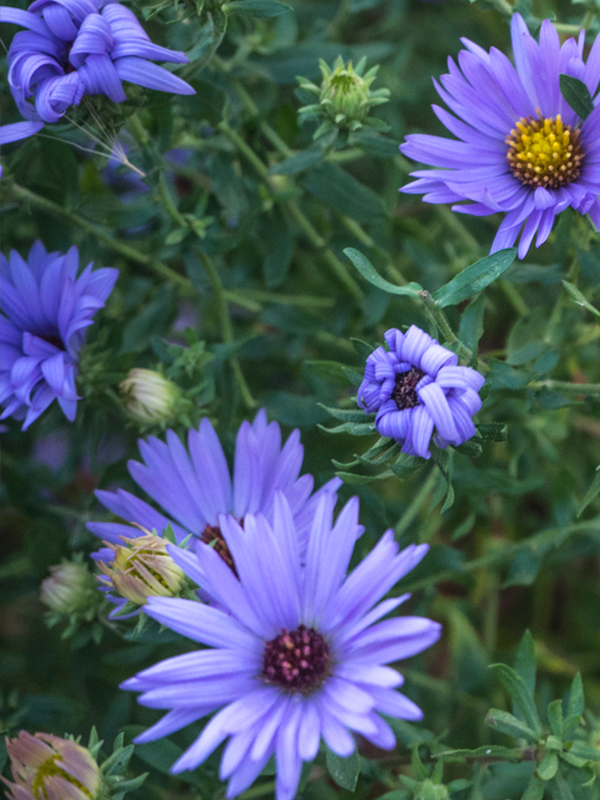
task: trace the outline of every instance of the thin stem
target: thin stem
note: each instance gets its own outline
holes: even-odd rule
[[[438,482],[438,473],[436,469],[433,469],[401,517],[394,529],[396,539],[399,540],[420,511]]]
[[[555,391],[573,395],[577,395],[600,396],[600,384],[596,384],[574,383],[566,381],[552,380],[545,380],[541,381],[532,381],[526,387],[540,390],[544,388]]]
[[[228,344],[234,344],[234,339],[233,330],[222,283],[216,267],[210,258],[204,253],[200,252],[200,256],[202,260],[216,296],[224,342]],[[242,396],[243,401],[247,408],[250,409],[256,408],[257,404],[252,395],[246,382],[236,355],[231,354],[231,365]]]

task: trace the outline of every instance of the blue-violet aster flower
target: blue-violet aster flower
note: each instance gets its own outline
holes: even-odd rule
[[[118,277],[118,269],[106,268],[93,271],[91,262],[78,278],[79,253],[75,245],[66,253],[47,253],[42,243],[38,240],[30,250],[27,263],[16,251],[11,251],[9,260],[0,254],[0,277],[2,284],[0,299],[0,402],[4,407],[0,420],[10,416],[24,420],[24,431],[56,398],[68,420],[75,419],[78,398],[75,385],[79,351],[84,341],[86,328],[93,323],[93,317],[97,310],[103,307]]]
[[[470,367],[458,366],[457,356],[413,324],[404,335],[399,329],[390,329],[384,334],[389,350],[379,347],[367,357],[364,380],[358,390],[357,403],[368,413],[376,413],[375,425],[380,435],[392,438],[402,445],[402,452],[430,459],[429,443],[435,426],[434,442],[442,449],[450,444],[459,445],[477,433],[471,417],[482,407],[478,392],[484,382],[483,376]]]
[[[314,760],[322,737],[331,751],[346,758],[356,750],[352,730],[385,750],[395,748],[394,732],[380,714],[411,720],[421,719],[422,713],[413,702],[395,690],[404,680],[390,664],[420,652],[439,639],[441,625],[426,618],[397,616],[381,621],[408,597],[381,598],[424,557],[428,545],[412,545],[400,552],[389,529],[369,554],[347,577],[347,571],[358,532],[358,498],[349,500],[333,525],[332,507],[327,496],[321,499],[310,528],[306,557],[302,557],[292,511],[283,493],[276,493],[271,525],[262,514],[246,514],[243,528],[231,517],[219,517],[223,535],[237,567],[237,577],[210,547],[204,547],[195,554],[170,546],[172,556],[193,580],[201,579],[220,604],[220,608],[188,600],[151,597],[143,609],[158,622],[207,647],[162,661],[126,681],[121,688],[143,692],[138,701],[147,707],[170,710],[161,720],[137,738],[138,743],[158,739],[218,710],[197,738],[171,768],[174,773],[196,768],[228,737],[221,762],[220,779],[229,779],[227,798],[236,797],[254,781],[273,754],[277,761],[276,800],[293,800],[298,786],[303,761]]]
[[[120,3],[103,0],[35,0],[27,11],[0,5],[0,22],[13,23],[28,29],[15,35],[8,51],[9,85],[20,112],[28,120],[49,123],[57,122],[71,105],[79,105],[84,95],[105,95],[117,103],[127,100],[121,81],[128,81],[147,88],[182,94],[195,94],[193,88],[183,80],[151,62],[157,60],[186,64],[188,60],[184,54],[152,43],[133,13]]]
[[[299,476],[303,458],[303,448],[298,430],[294,430],[282,447],[280,427],[276,422],[268,423],[265,410],[260,410],[253,423],[243,422],[238,432],[232,481],[223,449],[210,421],[204,417],[198,429],[191,429],[188,434],[188,451],[173,430],[166,431],[166,443],[154,436],[138,442],[144,464],[132,460],[127,464],[132,478],[167,514],[162,513],[125,490],[95,492],[98,499],[111,511],[122,519],[160,535],[170,526],[178,543],[190,536],[214,547],[229,564],[230,558],[218,525],[219,514],[230,514],[242,522],[247,514],[260,512],[270,519],[272,515],[275,491],[283,492],[289,503],[301,536],[305,539],[315,506],[322,494],[334,494],[342,482],[336,477],[311,496],[314,480],[311,475]],[[119,522],[94,522],[87,524],[89,529],[104,540],[117,544],[122,544],[121,536],[133,538],[139,535],[139,529]],[[112,551],[105,553],[100,549],[98,557],[112,556]]]
[[[564,73],[582,80],[594,97],[600,80],[600,36],[595,39],[586,64],[583,59],[585,32],[576,41],[571,37],[561,46],[557,32],[549,20],[543,22],[538,43],[529,33],[521,16],[515,12],[510,23],[516,69],[502,52],[493,47],[489,53],[467,39],[462,40],[467,49],[459,52],[458,65],[449,58],[449,73],[441,77],[441,86],[434,81],[437,92],[454,115],[434,104],[433,111],[456,139],[421,134],[409,135],[400,149],[406,156],[437,168],[411,173],[417,180],[402,188],[403,192],[425,194],[424,200],[433,203],[458,203],[466,199],[473,202],[452,206],[455,211],[480,217],[502,211],[506,214],[494,239],[491,252],[513,246],[522,228],[518,252],[520,258],[524,258],[536,233],[536,247],[548,239],[556,215],[568,207],[589,215],[596,226],[600,226],[600,109],[596,98],[596,109],[583,121],[564,100],[559,87],[559,74]]]

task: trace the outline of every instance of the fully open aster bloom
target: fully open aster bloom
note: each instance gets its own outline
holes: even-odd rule
[[[442,86],[434,81],[437,92],[455,116],[434,104],[433,111],[456,139],[418,134],[408,136],[401,149],[406,156],[437,168],[411,173],[417,180],[402,188],[403,192],[425,194],[424,200],[433,203],[457,203],[467,199],[470,203],[452,206],[454,211],[479,216],[502,212],[507,213],[494,240],[491,252],[513,246],[522,228],[518,257],[524,258],[536,233],[536,247],[548,239],[556,215],[569,207],[589,216],[600,227],[600,111],[597,97],[595,110],[583,122],[561,96],[558,75],[565,73],[583,81],[594,96],[600,80],[600,37],[596,38],[586,63],[583,59],[585,32],[576,41],[571,37],[561,46],[557,32],[548,19],[542,23],[539,43],[530,35],[521,16],[515,12],[511,24],[512,43],[516,67],[495,47],[488,53],[467,39],[462,40],[467,49],[459,52],[458,65],[449,58],[449,74],[440,77]]]
[[[429,443],[435,426],[434,442],[443,449],[450,444],[459,445],[477,433],[471,417],[482,407],[478,392],[484,382],[484,377],[470,367],[458,366],[457,356],[413,324],[404,335],[399,329],[390,329],[384,334],[389,350],[379,347],[367,358],[364,380],[357,393],[357,403],[368,413],[376,413],[375,425],[381,435],[392,438],[402,445],[402,452],[430,459]]]
[[[103,0],[35,0],[27,11],[4,6],[0,8],[0,22],[13,23],[28,29],[15,34],[8,53],[8,81],[19,110],[26,119],[39,122],[53,123],[59,120],[71,105],[79,105],[84,95],[105,95],[117,103],[127,99],[121,81],[128,81],[147,88],[180,94],[195,94],[193,88],[183,80],[151,62],[157,60],[186,64],[189,59],[181,52],[173,51],[152,43],[133,13],[120,3]]]
[[[271,525],[262,515],[246,515],[243,528],[231,517],[220,517],[223,535],[237,567],[237,578],[212,548],[204,548],[196,555],[171,547],[172,556],[194,581],[201,578],[221,608],[181,599],[151,597],[144,611],[161,623],[208,648],[159,662],[122,684],[122,688],[143,692],[138,702],[151,708],[170,709],[165,717],[137,738],[138,743],[161,738],[217,710],[200,735],[171,768],[175,773],[197,767],[229,736],[221,761],[220,778],[228,781],[227,797],[236,797],[252,783],[274,753],[277,761],[276,800],[292,800],[297,790],[303,761],[314,760],[322,737],[332,751],[345,758],[355,750],[354,730],[384,750],[395,747],[395,735],[380,714],[412,720],[423,717],[417,705],[395,690],[404,680],[389,664],[424,650],[439,638],[441,625],[428,619],[406,616],[381,620],[407,599],[407,595],[381,601],[385,594],[424,557],[428,545],[412,545],[399,553],[392,530],[387,531],[371,552],[347,577],[347,571],[358,532],[358,498],[350,499],[333,525],[331,502],[323,496],[312,521],[305,558],[300,553],[298,532],[285,495],[276,493]]]
[[[75,245],[66,253],[47,253],[42,243],[38,240],[30,250],[27,263],[16,251],[11,251],[9,260],[0,254],[0,277],[3,283],[0,298],[0,401],[4,408],[0,420],[10,416],[24,420],[23,429],[27,428],[56,398],[69,421],[75,420],[77,399],[75,384],[79,351],[84,341],[86,328],[93,323],[93,317],[97,310],[103,307],[118,277],[118,270],[109,268],[92,271],[91,262],[78,278],[79,253]]]

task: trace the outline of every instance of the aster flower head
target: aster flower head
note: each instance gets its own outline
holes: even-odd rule
[[[137,738],[138,743],[158,739],[217,710],[200,735],[171,768],[175,773],[197,767],[228,737],[221,764],[220,778],[228,781],[227,797],[236,797],[254,781],[273,754],[277,760],[276,800],[292,800],[296,793],[303,761],[314,760],[322,737],[332,752],[346,758],[356,749],[352,732],[359,733],[380,748],[394,749],[395,736],[381,714],[415,721],[423,715],[414,703],[395,690],[404,680],[389,664],[422,651],[440,638],[440,624],[418,617],[395,617],[380,621],[407,599],[407,595],[381,601],[385,594],[422,559],[428,547],[412,545],[400,552],[389,529],[370,553],[347,577],[347,570],[358,533],[358,498],[349,500],[333,525],[331,496],[322,496],[311,524],[305,557],[300,552],[299,536],[288,501],[281,492],[276,493],[271,523],[261,514],[247,514],[243,529],[231,516],[219,518],[222,533],[237,566],[237,578],[212,548],[203,548],[195,554],[171,547],[173,557],[193,580],[201,579],[219,607],[179,599],[150,598],[146,612],[161,623],[209,648],[163,660],[124,683],[122,688],[143,692],[138,702],[151,708],[170,709],[164,718]]]
[[[127,99],[121,81],[127,81],[147,88],[180,94],[195,94],[194,90],[186,82],[152,62],[156,60],[187,64],[188,58],[181,52],[173,51],[152,43],[133,13],[115,0],[35,0],[26,11],[5,6],[0,7],[0,22],[13,23],[27,29],[15,35],[8,51],[9,86],[21,114],[28,120],[47,123],[57,122],[71,105],[79,105],[84,95],[105,95],[117,104]]]
[[[506,214],[494,240],[491,252],[513,246],[521,232],[518,253],[524,259],[535,235],[538,248],[548,238],[556,215],[569,207],[590,216],[595,225],[600,226],[600,110],[597,106],[587,119],[581,120],[561,96],[558,77],[562,73],[583,80],[593,97],[600,81],[600,37],[596,38],[586,63],[583,59],[585,31],[575,40],[571,37],[561,45],[556,31],[549,19],[543,22],[538,43],[529,33],[521,16],[515,12],[510,23],[515,66],[496,48],[486,51],[466,38],[462,40],[466,48],[459,53],[458,65],[449,58],[449,74],[441,76],[441,85],[434,81],[437,92],[453,114],[434,104],[433,111],[456,139],[421,134],[409,135],[400,149],[407,156],[435,168],[411,173],[417,180],[402,188],[403,192],[423,194],[425,202],[463,204],[451,206],[456,211],[481,217],[501,211]]]
[[[203,419],[198,428],[188,431],[188,450],[172,430],[166,432],[166,442],[153,436],[138,442],[144,463],[129,461],[128,466],[132,478],[167,513],[161,513],[144,501],[124,490],[95,492],[98,499],[112,512],[128,522],[161,534],[170,526],[178,544],[192,534],[192,546],[212,546],[227,562],[230,557],[223,540],[218,521],[219,515],[228,513],[243,522],[247,514],[261,512],[268,518],[272,516],[275,493],[280,490],[287,498],[301,536],[305,537],[315,505],[322,494],[334,493],[342,483],[338,478],[333,479],[311,496],[314,481],[311,475],[299,476],[303,458],[303,451],[298,430],[294,430],[282,447],[280,426],[274,422],[268,423],[265,410],[260,410],[253,423],[243,422],[238,432],[232,480],[223,449],[209,419]],[[108,542],[119,544],[121,536],[134,537],[139,534],[132,525],[110,522],[88,522],[88,529]],[[99,551],[101,559],[106,560],[106,551]]]
[[[70,740],[43,733],[31,734],[22,730],[18,736],[7,742],[7,749],[11,762],[13,782],[1,778],[8,788],[8,800],[47,800],[52,797],[67,800],[97,800],[102,784],[100,768],[89,750]]]
[[[79,351],[84,341],[86,328],[93,323],[93,317],[97,310],[103,307],[118,277],[118,269],[106,268],[93,271],[91,262],[78,278],[79,251],[74,245],[66,254],[46,252],[42,242],[38,241],[31,248],[27,262],[15,251],[11,251],[9,260],[0,254],[0,275],[2,282],[0,301],[0,402],[4,407],[0,420],[10,416],[24,420],[24,431],[56,398],[67,419],[74,421],[78,397],[75,386]]]
[[[379,347],[367,358],[364,379],[358,390],[357,403],[368,413],[376,413],[375,425],[380,435],[392,438],[402,445],[402,452],[427,458],[431,456],[429,445],[435,427],[434,441],[438,447],[445,448],[450,444],[459,445],[477,433],[471,417],[482,407],[478,392],[484,382],[483,375],[468,367],[458,366],[458,357],[416,326],[412,325],[405,334],[397,329],[390,329],[384,335],[389,350]]]

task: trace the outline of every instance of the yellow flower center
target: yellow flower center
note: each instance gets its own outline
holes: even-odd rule
[[[509,169],[523,184],[536,188],[540,186],[551,189],[558,188],[576,180],[580,173],[584,155],[579,138],[579,129],[575,130],[569,125],[563,125],[561,114],[553,118],[544,118],[538,110],[538,120],[531,117],[520,119],[505,141],[509,148],[507,155]]]
[[[52,776],[59,776],[73,785],[87,797],[93,800],[92,794],[83,784],[55,763],[61,757],[57,754],[46,761],[39,767],[36,774],[31,787],[33,794],[37,800],[48,800],[48,795],[45,786],[45,778]]]

